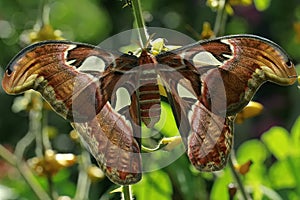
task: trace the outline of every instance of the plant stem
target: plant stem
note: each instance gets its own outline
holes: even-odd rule
[[[40,28],[44,26],[49,24],[49,17],[50,13],[49,0],[41,0],[40,2],[39,11],[39,15],[37,16],[37,20],[36,22],[37,28]]]
[[[42,109],[42,137],[42,143],[44,151],[50,149],[52,149],[52,147],[49,137],[49,133],[48,129],[44,128],[48,126],[48,111],[44,109]]]
[[[145,23],[143,18],[142,11],[141,7],[140,0],[130,0],[131,2],[132,7],[135,20],[137,28],[139,40],[140,40],[140,44],[142,48],[146,48],[145,47],[148,41],[149,36],[146,29]],[[123,186],[122,191],[122,199],[125,200],[131,200],[133,199],[132,196],[131,186]]]
[[[294,177],[296,181],[296,183],[300,183],[300,176],[298,172],[299,168],[298,170],[296,165],[295,167],[295,164],[293,163],[295,163],[289,155],[287,158],[287,162],[290,170],[292,173],[293,175],[294,173]],[[298,196],[300,196],[300,185],[298,184],[296,184],[296,188],[295,190]]]
[[[13,166],[16,166],[17,160],[17,158],[9,151],[2,145],[0,143],[0,157],[1,157],[8,163]]]
[[[13,154],[6,149],[1,145],[0,146],[0,156],[4,158],[8,163],[17,168],[19,172],[30,187],[34,192],[39,199],[51,200],[49,199],[51,199],[40,185],[29,168],[28,167],[26,163],[22,161],[26,150],[32,143],[36,137],[41,131],[40,126],[40,122],[41,124],[40,118],[39,111],[32,109],[29,113],[29,130],[27,134],[17,143],[14,154]],[[41,153],[42,155],[42,151],[37,151]]]
[[[26,164],[21,162],[18,162],[17,167],[19,171],[26,181],[30,187],[34,192],[39,199],[44,200],[51,200],[51,199],[48,195],[40,185],[38,181],[37,181],[35,177]]]
[[[54,185],[53,183],[52,176],[47,176],[48,190],[49,195],[51,196],[53,200],[57,199],[58,196],[54,189]]]
[[[26,150],[33,142],[35,138],[35,136],[34,132],[33,132],[29,130],[27,134],[20,140],[19,141],[16,146],[15,148],[15,152],[14,153],[17,158],[22,159],[24,155]]]
[[[32,102],[36,103],[35,104],[33,108],[29,111],[29,116],[30,132],[32,132],[35,134],[36,144],[36,153],[38,157],[45,157],[45,153],[48,148],[50,147],[48,141],[47,142],[48,136],[48,134],[46,140],[44,135],[48,133],[43,132],[44,126],[45,128],[47,124],[47,120],[46,113],[43,108],[43,101],[40,95],[32,92],[31,94],[32,96]],[[47,176],[48,188],[49,194],[53,199],[57,199],[55,197],[55,193],[53,185],[52,176]]]
[[[123,186],[122,189],[122,200],[133,200],[132,195],[131,186],[129,185],[125,186]]]
[[[88,178],[87,169],[90,164],[91,166],[91,162],[89,152],[88,152],[82,148],[82,150],[79,162],[79,172],[77,184],[76,193],[74,199],[79,200],[83,200],[88,199],[89,189],[90,189],[91,181],[89,177]]]
[[[43,158],[45,154],[45,151],[51,147],[47,132],[43,133],[43,127],[45,127],[47,123],[47,119],[45,114],[46,114],[43,108],[43,101],[40,95],[34,92],[28,92],[31,97],[32,106],[29,112],[29,129],[27,134],[17,143],[14,154],[16,161],[14,165],[19,171],[27,182],[29,186],[31,186],[32,190],[36,190],[40,193],[38,188],[40,187],[39,183],[35,179],[29,168],[22,161],[24,158],[25,151],[34,140],[36,141],[36,150],[35,150],[37,157]],[[53,186],[52,176],[47,176],[49,195],[56,199],[56,195]]]
[[[220,0],[219,3],[220,1],[218,9],[215,23],[214,28],[214,30],[215,36],[219,36],[224,34],[225,23],[227,18],[227,14],[225,10],[226,4],[229,1],[227,0]]]
[[[33,105],[29,112],[29,132],[33,133],[35,135],[36,145],[35,152],[38,157],[43,157],[45,151],[43,143],[42,132],[43,120],[42,109],[43,103],[41,98],[40,95],[35,92],[28,91],[30,92],[28,92],[31,96],[31,101]]]
[[[250,199],[241,180],[239,175],[235,169],[232,159],[232,156],[230,156],[228,162],[229,166],[234,177],[241,192],[241,194],[244,200],[250,200]]]
[[[142,11],[141,7],[140,0],[131,0],[132,4],[132,7],[136,24],[139,38],[141,45],[142,48],[144,48],[147,43],[149,36],[146,29],[145,23],[143,18]]]
[[[19,173],[23,176],[24,179],[38,198],[42,200],[52,200],[40,185],[29,168],[28,167],[26,163],[22,162],[22,159],[19,158],[15,155],[10,152],[4,147],[1,144],[0,146],[0,157],[1,157],[7,162],[18,169]]]

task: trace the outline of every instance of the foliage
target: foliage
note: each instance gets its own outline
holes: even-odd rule
[[[290,133],[285,129],[281,127],[275,126],[266,132],[262,134],[261,139],[255,139],[249,140],[240,145],[236,152],[237,159],[238,163],[244,163],[251,160],[253,164],[251,166],[249,172],[242,176],[243,183],[248,191],[253,194],[253,199],[259,200],[264,199],[280,200],[285,199],[296,199],[300,196],[299,189],[299,174],[298,170],[300,166],[299,158],[300,158],[299,144],[300,124],[300,116],[294,124]],[[228,196],[228,191],[226,187],[231,183],[234,182],[229,168],[227,168],[220,174],[219,174],[213,186],[211,199],[219,199],[220,196],[224,197]]]
[[[120,199],[120,193],[110,193],[118,188],[103,177],[95,167],[88,153],[79,145],[77,136],[67,123],[50,111],[44,104],[37,108],[31,106],[32,98],[39,102],[40,98],[29,93],[19,98],[18,114],[12,113],[13,97],[7,96],[0,87],[0,131],[1,155],[7,162],[0,159],[0,199],[37,199],[36,192],[46,198],[67,199],[71,197],[75,199]],[[237,171],[246,165],[247,171],[239,175],[246,190],[255,200],[266,199],[297,199],[300,195],[300,148],[300,118],[291,126],[300,113],[299,98],[299,91],[295,91],[295,87],[290,89],[268,84],[254,98],[264,105],[265,109],[259,117],[245,121],[240,125],[236,125],[235,137],[236,161],[235,166]],[[178,1],[154,1],[142,1],[143,15],[148,26],[159,26],[178,30],[197,39],[211,36],[218,29],[218,34],[252,33],[264,36],[277,42],[289,53],[296,63],[300,63],[300,7],[297,1],[286,2],[278,0],[226,0],[226,13],[221,13],[220,0]],[[49,21],[53,28],[51,32],[55,39],[62,37],[72,40],[97,44],[107,37],[132,27],[133,19],[130,7],[123,7],[125,1],[100,0],[80,0],[75,2],[70,0],[49,0],[50,10]],[[191,166],[186,157],[182,156],[172,164],[160,170],[144,174],[142,181],[133,186],[133,193],[136,199],[230,199],[229,191],[237,189],[236,181],[229,166],[217,173],[200,173]],[[0,4],[0,80],[7,62],[29,41],[38,38],[36,34],[41,28],[41,7],[36,0],[2,0]],[[61,165],[57,159],[47,160],[44,149],[49,147],[62,154],[72,152],[76,157],[76,164],[71,166]],[[51,168],[40,176],[26,165],[29,158],[38,160],[33,168],[40,169],[40,163],[46,163],[62,170],[53,172]],[[44,137],[40,143],[32,144],[35,132]],[[240,189],[234,199],[241,197]],[[41,114],[44,118],[36,118],[36,114]],[[249,168],[247,164],[251,160],[253,164]],[[32,129],[36,124],[39,129]],[[168,132],[172,129],[164,127]],[[290,134],[285,128],[290,129]]]

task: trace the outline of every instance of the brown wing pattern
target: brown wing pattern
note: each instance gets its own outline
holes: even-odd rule
[[[5,91],[11,94],[21,93],[29,89],[39,91],[42,95],[60,115],[69,120],[78,131],[103,170],[112,181],[118,184],[125,185],[134,183],[140,180],[142,171],[140,149],[140,126],[143,121],[149,128],[160,119],[160,102],[158,87],[160,81],[167,92],[169,102],[172,107],[174,115],[191,163],[198,169],[204,171],[212,171],[222,169],[226,162],[231,149],[233,135],[232,126],[234,117],[251,99],[258,88],[266,81],[271,81],[278,84],[287,85],[294,83],[296,79],[295,68],[290,60],[279,46],[268,40],[256,36],[246,35],[234,35],[200,42],[169,52],[163,53],[155,57],[151,56],[144,50],[144,55],[139,58],[131,55],[112,53],[90,45],[63,41],[52,41],[35,44],[24,49],[10,63],[4,76],[2,84]],[[124,87],[130,97],[130,103],[120,110],[116,110],[118,99],[118,89]]]
[[[252,98],[257,89],[266,81],[270,81],[282,85],[290,85],[294,83],[297,75],[294,66],[284,51],[276,44],[266,39],[257,36],[249,35],[234,35],[200,42],[158,55],[157,60],[158,63],[169,67],[180,74],[179,78],[187,80],[190,83],[184,85],[188,91],[194,91],[193,103],[181,97],[181,93],[178,89],[179,80],[172,81],[174,72],[170,69],[161,71],[161,76],[164,80],[163,83],[168,83],[169,101],[174,102],[173,111],[178,124],[182,123],[184,128],[179,128],[182,137],[186,144],[189,158],[192,164],[198,169],[202,171],[212,171],[222,169],[226,163],[232,146],[233,130],[233,121],[234,117]],[[185,114],[177,114],[180,112]]]
[[[264,38],[251,35],[233,35],[200,42],[174,51],[173,53],[178,55],[187,63],[187,67],[194,66],[201,77],[202,87],[201,91],[202,101],[209,109],[212,96],[216,93],[213,89],[210,94],[209,89],[221,79],[223,80],[227,103],[227,115],[233,115],[241,110],[251,99],[256,91],[264,82],[269,81],[282,85],[290,85],[294,83],[297,75],[293,64],[285,52],[276,44]],[[208,81],[212,84],[207,85]]]
[[[41,93],[44,98],[48,101],[55,111],[65,118],[71,121],[73,126],[80,134],[106,174],[113,182],[124,185],[133,183],[139,181],[141,177],[141,165],[140,148],[138,143],[134,137],[133,129],[131,123],[113,109],[109,101],[112,97],[115,85],[122,75],[122,72],[129,70],[136,65],[137,59],[135,56],[114,54],[90,45],[63,41],[50,41],[36,44],[26,48],[17,55],[8,66],[7,70],[4,76],[2,84],[5,91],[10,94],[16,94],[24,92],[29,89],[35,90]],[[86,61],[91,58],[100,61],[92,66]]]

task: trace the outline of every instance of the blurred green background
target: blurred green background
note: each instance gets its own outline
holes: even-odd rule
[[[50,5],[50,22],[53,27],[61,31],[65,39],[96,44],[115,34],[133,28],[133,16],[130,7],[123,7],[126,2],[117,0],[51,0]],[[233,6],[234,14],[228,17],[224,34],[250,33],[265,37],[276,42],[286,50],[296,64],[300,63],[300,0],[294,0],[287,1],[277,0],[261,1],[257,0],[255,5],[245,6]],[[235,150],[245,141],[256,138],[273,126],[278,125],[290,130],[300,112],[300,94],[296,86],[288,87],[281,87],[267,82],[253,98],[264,105],[264,110],[260,116],[247,120],[242,125],[236,125],[235,136]],[[181,1],[141,0],[147,26],[170,28],[179,31],[197,40],[202,30],[203,23],[206,21],[214,25],[216,13],[212,8],[208,7],[206,0],[187,0]],[[41,11],[41,2],[34,0],[0,0],[0,78],[2,77],[6,66],[13,56],[25,46],[26,37],[36,23]],[[168,199],[208,199],[214,183],[212,175],[196,174],[191,170],[185,156],[176,163],[160,172],[153,172],[152,178],[163,180],[161,184],[171,186],[165,189],[152,183],[152,188],[137,188],[135,192],[139,195],[141,199],[147,199],[142,197],[149,191],[160,191]],[[15,97],[5,94],[2,88],[0,88],[0,143],[13,149],[15,145],[28,130],[28,112],[13,113],[11,108]],[[60,152],[76,152],[76,147],[69,138],[68,134],[71,128],[68,124],[54,113],[49,113],[49,124],[56,127],[59,133],[53,140],[54,148]],[[94,185],[90,199],[98,199],[113,186],[107,179]],[[190,189],[183,181],[181,185],[176,185],[179,172],[186,170],[192,171],[190,176],[193,184]],[[193,196],[187,196],[192,190]],[[69,176],[72,183],[72,172]],[[151,182],[151,178],[148,177],[147,181]],[[256,152],[255,148],[250,150]],[[30,157],[31,152],[26,156]],[[114,198],[119,199],[119,195]]]

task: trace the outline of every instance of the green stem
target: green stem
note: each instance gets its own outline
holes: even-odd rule
[[[227,14],[225,8],[228,1],[229,0],[220,0],[219,3],[220,1],[218,9],[215,23],[214,28],[214,32],[216,36],[219,36],[224,34],[225,24],[227,18]]]
[[[146,147],[143,145],[141,145],[141,148],[142,152],[151,153],[159,150],[166,146],[166,144],[160,144],[162,143],[158,144],[155,148],[150,148]]]
[[[49,0],[41,0],[40,3],[39,12],[40,12],[37,19],[37,23],[36,23],[38,27],[39,28],[40,28],[48,24],[49,24],[49,17],[50,13]]]
[[[30,93],[31,97],[31,98],[35,105],[34,106],[29,112],[29,132],[31,132],[35,135],[36,145],[35,152],[38,157],[43,157],[44,155],[45,150],[44,148],[42,134],[43,119],[42,110],[42,100],[40,96],[37,96],[37,94],[32,92]]]
[[[141,47],[144,49],[148,41],[149,36],[146,29],[145,23],[143,18],[142,11],[141,7],[140,0],[131,0],[131,3],[135,20],[136,25],[137,27],[138,35],[140,42]],[[133,199],[132,196],[131,186],[123,186],[122,189],[122,199],[125,200],[131,200]]]
[[[142,11],[141,7],[140,0],[131,0],[132,4],[132,7],[136,24],[140,41],[142,49],[143,48],[144,48],[148,41],[149,36],[146,29],[145,23],[143,18]]]
[[[50,199],[50,198],[43,189],[35,178],[33,174],[26,164],[26,163],[22,162],[23,158],[24,160],[24,155],[27,149],[37,137],[40,137],[41,133],[41,113],[39,109],[35,109],[31,109],[29,113],[29,130],[27,134],[17,143],[14,154],[11,153],[1,146],[0,151],[0,155],[13,166],[17,168],[25,180],[31,188],[40,199]],[[43,156],[43,154],[42,145],[38,145],[41,143],[36,142],[39,147],[39,148],[36,152],[42,156]],[[41,107],[43,105],[36,105],[36,107],[35,108]]]
[[[29,112],[29,132],[30,132],[34,133],[36,142],[36,155],[41,158],[45,157],[46,150],[51,149],[51,145],[48,137],[48,133],[43,128],[47,126],[47,112],[44,110],[43,105],[44,104],[43,100],[41,96],[35,92],[30,92],[32,101],[34,104],[30,111]],[[56,199],[56,192],[55,194],[53,183],[52,176],[47,176],[47,178],[49,194],[54,199]]]
[[[297,184],[296,185],[296,190],[295,190],[298,196],[300,196],[300,176],[298,172],[299,168],[298,170],[297,166],[295,166],[294,162],[290,156],[289,157],[288,155],[287,160],[290,170],[294,176]]]
[[[19,171],[26,181],[31,188],[39,199],[44,200],[51,200],[51,199],[48,195],[43,189],[38,182],[33,174],[25,163],[20,163],[22,162],[18,163],[17,167]]]
[[[17,160],[16,156],[14,155],[5,148],[4,146],[0,144],[0,157],[1,157],[8,163],[13,166],[16,166]]]
[[[80,169],[78,177],[76,193],[74,199],[79,200],[83,200],[88,199],[89,189],[90,189],[91,181],[89,177],[88,178],[87,169],[89,165],[90,167],[91,163],[90,156],[88,152],[82,148],[82,150],[79,162],[79,169]]]
[[[246,191],[241,179],[239,175],[235,169],[232,158],[233,153],[229,158],[228,163],[232,173],[234,177],[241,192],[241,194],[244,200],[248,200],[250,199]]]
[[[26,163],[23,162],[21,158],[19,158],[15,155],[10,152],[4,147],[1,144],[0,146],[0,157],[1,157],[7,162],[18,169],[19,173],[23,176],[24,179],[38,198],[42,200],[52,200],[40,185],[31,171],[28,167]]]
[[[49,137],[49,133],[48,129],[44,128],[48,126],[48,111],[44,109],[42,109],[42,137],[42,143],[44,150],[44,151],[50,149],[52,149],[52,147]]]
[[[30,145],[32,144],[35,138],[35,136],[34,132],[33,132],[29,130],[27,134],[18,142],[15,148],[15,152],[14,153],[16,157],[22,159],[25,153],[25,152]]]
[[[54,185],[51,174],[50,176],[47,176],[48,190],[50,192],[48,192],[51,196],[53,200],[57,199],[58,197],[58,196],[54,189]]]
[[[45,127],[47,123],[47,119],[46,114],[43,109],[43,101],[39,94],[34,92],[30,92],[32,102],[35,102],[29,112],[29,130],[27,134],[17,143],[15,151],[15,155],[17,160],[16,165],[20,172],[26,180],[31,187],[37,187],[26,179],[31,179],[34,177],[30,171],[25,173],[24,175],[20,165],[26,165],[22,163],[18,164],[20,159],[22,161],[26,150],[29,146],[35,139],[36,143],[36,148],[35,150],[37,157],[43,158],[45,154],[45,151],[51,147],[47,132],[43,133],[43,127]],[[47,176],[49,195],[56,199],[56,195],[54,190],[52,178],[51,176]],[[47,136],[44,135],[47,134]]]
[[[132,195],[131,186],[129,185],[125,186],[123,186],[122,189],[122,200],[133,200]]]

